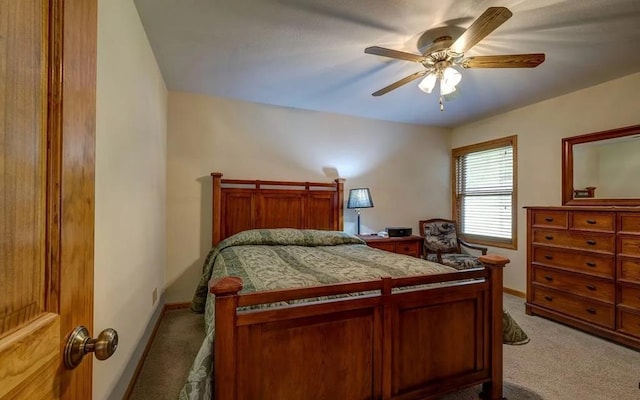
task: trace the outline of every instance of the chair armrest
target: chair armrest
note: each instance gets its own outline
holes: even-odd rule
[[[458,239],[458,241],[461,245],[471,249],[478,250],[482,252],[482,255],[486,255],[489,248],[481,246],[477,245],[474,245],[465,241],[462,239]]]
[[[422,255],[421,255],[423,259],[427,260],[429,254],[433,254],[434,252],[435,251],[431,250],[428,249],[424,240],[424,236],[421,237],[423,237],[422,248]],[[436,258],[438,263],[442,264],[441,250],[435,250]]]
[[[422,241],[422,246],[421,257],[426,260],[429,253],[429,252],[426,245],[424,236],[422,236],[423,240]]]
[[[443,264],[442,258],[441,254],[443,253],[439,250],[436,250],[437,262],[441,264]]]

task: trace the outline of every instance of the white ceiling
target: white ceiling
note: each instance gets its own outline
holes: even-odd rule
[[[640,0],[512,0],[494,1],[460,0],[134,0],[169,90],[192,92],[274,105],[434,126],[455,126],[640,71]],[[448,26],[456,37],[490,6],[506,6],[514,15],[469,51],[464,56],[530,53],[546,53],[546,62],[533,69],[464,69],[458,98],[445,103],[445,111],[439,111],[437,94],[426,95],[417,88],[419,79],[379,97],[372,97],[371,93],[423,68],[420,64],[365,54],[366,47],[375,45],[417,54],[417,40],[425,32]]]

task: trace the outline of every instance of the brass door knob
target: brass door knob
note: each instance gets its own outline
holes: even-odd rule
[[[116,351],[118,344],[118,335],[116,331],[110,328],[102,331],[96,339],[90,338],[88,329],[83,326],[77,326],[69,337],[65,345],[64,352],[64,364],[67,369],[73,369],[77,367],[87,353],[93,352],[98,360],[104,360],[110,357]]]

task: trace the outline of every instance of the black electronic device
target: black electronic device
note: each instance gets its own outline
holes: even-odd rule
[[[404,227],[387,227],[385,229],[390,237],[401,237],[410,236],[412,233],[412,228]]]

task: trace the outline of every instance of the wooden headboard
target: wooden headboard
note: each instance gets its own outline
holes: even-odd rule
[[[337,179],[332,183],[272,181],[222,179],[222,173],[214,172],[210,174],[213,178],[212,214],[213,226],[212,242],[214,246],[227,237],[244,230],[262,228],[295,228],[300,229],[343,230],[344,179]]]

